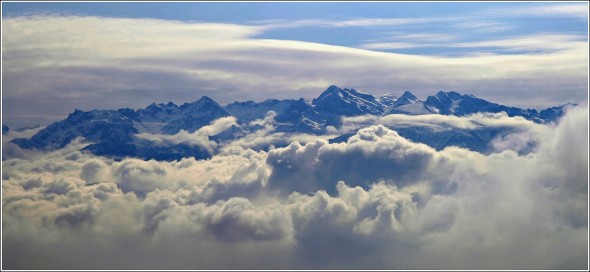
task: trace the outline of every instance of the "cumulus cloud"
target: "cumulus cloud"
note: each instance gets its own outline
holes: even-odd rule
[[[237,148],[238,150],[247,149],[253,149],[257,150],[264,149],[271,149],[277,146],[285,146],[295,141],[302,143],[311,142],[320,139],[327,140],[338,136],[338,130],[328,130],[325,134],[319,135],[315,135],[303,133],[289,133],[277,131],[277,123],[274,118],[278,115],[273,111],[268,111],[264,118],[251,121],[248,125],[253,132],[247,134],[226,144],[220,148],[220,153],[230,153]]]
[[[521,117],[509,117],[505,112],[499,113],[477,113],[462,117],[436,114],[422,115],[414,115],[394,114],[383,116],[374,116],[368,115],[342,118],[343,125],[338,131],[342,134],[349,134],[361,128],[377,124],[381,124],[391,129],[402,131],[402,135],[413,135],[415,130],[428,132],[423,136],[415,138],[435,145],[438,141],[451,141],[459,134],[465,133],[481,140],[479,147],[468,145],[472,150],[489,153],[511,150],[523,154],[527,154],[535,150],[538,144],[542,141],[541,136],[546,134],[548,130],[552,129],[552,125],[542,125],[525,119]],[[461,141],[455,141],[455,145],[461,144]]]
[[[555,127],[536,130],[536,125],[524,124],[540,141],[534,153],[519,155],[511,150],[485,155],[453,146],[440,151],[407,140],[383,125],[371,125],[360,130],[345,143],[331,144],[321,139],[304,143],[294,142],[285,147],[262,151],[238,147],[207,160],[186,159],[171,162],[128,159],[117,161],[81,152],[76,144],[29,159],[14,158],[3,161],[3,268],[18,269],[275,269],[283,268],[300,269],[522,269],[587,268],[588,221],[588,110],[587,106],[572,109]],[[469,125],[478,116],[461,117],[453,122]]]
[[[294,191],[308,193],[323,189],[333,191],[337,182],[344,179],[354,185],[362,185],[366,187],[382,179],[388,179],[392,182],[400,185],[410,183],[420,179],[419,173],[423,172],[428,162],[434,154],[434,149],[422,144],[412,143],[383,126],[379,125],[360,130],[345,143],[331,144],[324,140],[319,140],[302,146],[297,141],[285,148],[281,148],[270,151],[267,160],[273,171],[268,184],[277,187],[290,193]]]
[[[33,157],[40,154],[40,153],[34,150],[29,150],[23,149],[15,144],[9,142],[14,139],[19,138],[30,138],[45,127],[40,126],[35,128],[28,128],[16,130],[12,129],[8,131],[9,132],[2,136],[2,160],[5,160],[9,158],[22,158]]]

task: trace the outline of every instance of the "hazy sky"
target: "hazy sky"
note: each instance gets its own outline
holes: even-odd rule
[[[154,102],[188,103],[206,95],[223,104],[241,100],[263,100],[269,98],[314,98],[330,84],[353,88],[377,95],[388,92],[399,94],[408,89],[422,99],[441,90],[454,90],[513,106],[540,108],[587,100],[588,78],[588,3],[235,3],[10,3],[2,2],[3,57],[2,62],[2,120],[11,127],[49,123],[61,119],[76,108],[86,110],[97,108],[112,109],[124,107],[139,108]]]
[[[15,269],[497,269],[583,269],[588,266],[588,3],[563,3],[2,3],[2,123],[14,128],[58,121],[77,109],[141,108],[153,102],[191,102],[206,94],[223,105],[235,101],[275,98],[314,98],[332,84],[378,95],[409,90],[422,99],[441,90],[454,90],[512,106],[541,108],[572,102],[582,104],[568,110],[558,123],[540,124],[501,113],[464,116],[428,115],[359,116],[344,118],[342,128],[328,127],[322,136],[277,131],[273,112],[249,124],[260,128],[234,140],[216,142],[209,137],[236,125],[235,117],[223,117],[191,133],[184,131],[171,135],[142,133],[134,136],[166,150],[198,145],[215,154],[209,159],[184,158],[175,162],[98,156],[84,150],[90,143],[77,138],[57,150],[26,150],[9,141],[15,138],[28,137],[42,129],[13,130],[2,137],[2,268]],[[439,150],[405,139],[394,130],[408,125],[451,133],[439,139],[444,142],[462,133],[492,137],[490,155],[452,146]],[[355,131],[345,143],[330,143],[327,139]],[[66,126],[54,135],[69,138],[76,133]],[[116,142],[105,142],[109,148],[119,148]]]

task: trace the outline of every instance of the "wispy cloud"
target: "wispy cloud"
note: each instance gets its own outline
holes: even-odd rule
[[[585,99],[587,86],[587,43],[574,35],[550,34],[465,42],[452,41],[449,46],[472,48],[483,46],[494,46],[503,50],[522,50],[509,55],[483,55],[455,57],[410,55],[381,52],[309,42],[254,38],[263,30],[254,26],[227,24],[193,23],[148,19],[128,19],[89,17],[57,17],[34,16],[3,19],[3,76],[4,120],[33,126],[39,119],[34,116],[65,116],[75,108],[88,109],[99,108],[144,107],[152,102],[172,101],[178,103],[195,100],[205,94],[222,103],[251,99],[315,97],[328,85],[337,84],[377,93],[410,90],[422,97],[442,89],[468,92],[496,102],[518,106],[533,107],[551,106]],[[434,42],[450,37],[418,33],[393,44],[363,44],[364,48],[407,48],[447,42]],[[346,25],[380,24],[393,21],[355,21]],[[529,54],[531,48],[542,51]],[[428,78],[415,76],[428,73]],[[555,87],[565,91],[556,92]],[[412,42],[413,38],[422,42]]]
[[[516,28],[507,23],[487,20],[488,21],[481,20],[481,18],[473,18],[471,19],[449,24],[449,28],[453,31],[459,33],[463,31],[472,31],[480,34],[483,33],[488,34],[492,33],[505,32]]]
[[[474,42],[470,42],[451,44],[450,47],[497,47],[512,51],[527,51],[550,50],[563,50],[570,49],[577,50],[587,45],[588,45],[586,37],[579,35],[547,34],[540,34],[540,35],[517,37],[508,39],[496,40],[490,40]]]
[[[460,16],[420,17],[398,18],[365,18],[338,20],[314,19],[307,19],[290,21],[282,20],[268,20],[251,22],[259,27],[259,29],[266,31],[277,29],[308,27],[321,27],[334,28],[357,27],[391,26],[414,25],[440,23],[446,23],[459,28],[476,28],[489,32],[505,30],[510,28],[510,25],[492,21],[493,18],[530,16],[549,17],[572,17],[582,19],[588,19],[588,5],[579,3],[578,4],[553,4],[531,7],[517,7],[502,9],[493,9]]]
[[[372,42],[368,43],[362,44],[358,47],[366,49],[384,50],[403,49],[413,48],[434,47],[441,47],[441,44],[424,43],[408,42]]]
[[[376,42],[363,44],[359,47],[369,49],[391,49],[414,48],[425,47],[470,48],[477,48],[486,47],[497,48],[508,51],[522,51],[527,52],[550,51],[571,49],[578,50],[587,45],[586,37],[581,35],[547,34],[537,34],[539,35],[523,36],[497,40],[488,40],[468,42],[431,43],[420,43],[420,36],[416,37],[414,42]],[[402,36],[400,40],[406,39]]]
[[[383,38],[382,40],[405,40],[412,41],[433,42],[445,42],[455,40],[460,36],[455,34],[433,33],[413,33],[393,32],[388,33],[384,33],[384,35],[387,35],[387,38]]]
[[[588,3],[569,3],[567,4],[563,3],[557,4],[553,3],[539,6],[498,9],[491,10],[483,13],[486,15],[502,17],[519,16],[553,17],[564,17],[575,18],[584,20],[588,20]]]
[[[433,17],[431,18],[364,18],[348,20],[336,20],[314,19],[310,19],[290,21],[262,22],[264,23],[258,26],[258,28],[264,31],[268,31],[278,29],[309,27],[339,28],[356,27],[394,26],[410,25],[456,21],[464,19],[467,17]]]
[[[383,116],[376,116],[368,115],[364,116],[348,117],[343,118],[343,128],[344,132],[349,132],[346,130],[351,130],[376,124],[381,124],[391,126],[422,126],[435,127],[443,129],[475,129],[485,127],[497,128],[498,127],[517,127],[529,130],[535,128],[539,130],[542,126],[520,117],[509,117],[505,112],[492,114],[488,113],[478,113],[463,117],[442,115],[438,114],[414,115],[394,114]]]

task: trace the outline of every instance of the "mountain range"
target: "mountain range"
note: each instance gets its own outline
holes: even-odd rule
[[[564,109],[568,104],[545,109],[541,111],[511,107],[490,102],[472,95],[441,91],[423,101],[407,91],[400,96],[386,94],[378,97],[352,89],[330,86],[316,98],[311,101],[303,99],[295,99],[236,102],[223,106],[206,96],[194,102],[177,105],[171,102],[157,104],[153,103],[145,108],[136,110],[126,108],[115,110],[100,110],[82,111],[77,109],[62,120],[54,123],[41,130],[29,139],[19,138],[11,141],[22,148],[50,150],[64,147],[77,137],[84,137],[90,144],[84,150],[100,155],[116,158],[131,157],[162,160],[176,160],[185,157],[208,158],[212,156],[211,151],[199,146],[184,144],[161,146],[136,135],[142,133],[173,135],[182,131],[192,133],[220,118],[234,116],[238,123],[217,135],[209,138],[217,142],[233,140],[259,129],[252,121],[265,118],[269,111],[274,111],[275,132],[304,133],[319,135],[325,134],[328,126],[341,127],[341,117],[368,115],[381,116],[392,114],[406,114],[410,115],[433,114],[464,116],[479,112],[496,113],[505,112],[510,116],[519,116],[538,123],[549,123],[555,121],[564,114]],[[511,131],[494,129],[437,131],[422,127],[411,127],[395,128],[400,135],[411,140],[424,143],[438,149],[451,145],[461,146],[480,152],[489,152],[489,143],[496,137]],[[352,133],[347,133],[329,141],[334,142],[345,141]],[[3,135],[9,131],[9,127],[3,127]]]

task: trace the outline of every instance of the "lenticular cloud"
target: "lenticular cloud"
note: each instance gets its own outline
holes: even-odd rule
[[[184,159],[172,162],[134,159],[114,160],[81,152],[81,145],[77,142],[57,151],[3,161],[3,268],[14,269],[353,269],[583,269],[587,266],[588,216],[588,115],[586,107],[571,110],[554,128],[533,126],[497,141],[504,151],[487,155],[456,147],[439,150],[404,139],[396,131],[379,124],[364,127],[342,144],[319,139],[302,143],[295,141],[284,147],[257,151],[246,147],[240,140],[220,148],[220,152],[208,160]],[[532,153],[521,154],[508,148],[531,139],[538,143]]]

